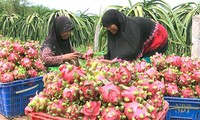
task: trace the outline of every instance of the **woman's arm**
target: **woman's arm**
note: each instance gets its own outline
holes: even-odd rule
[[[56,56],[54,56],[54,54],[52,50],[48,47],[44,48],[41,54],[42,59],[43,57],[43,61],[44,61],[46,66],[54,66],[62,64],[64,61],[63,56],[62,55]]]

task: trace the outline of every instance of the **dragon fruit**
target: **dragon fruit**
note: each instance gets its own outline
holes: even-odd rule
[[[43,92],[38,93],[40,94],[36,93],[36,95],[32,98],[30,98],[30,101],[28,105],[25,109],[25,113],[29,111],[34,112],[42,111],[43,113],[45,111],[47,106],[48,98],[44,96]]]
[[[80,106],[77,104],[72,104],[68,106],[67,105],[66,111],[66,115],[64,116],[68,119],[72,120],[76,120],[83,119],[82,116],[83,118],[83,114],[81,112],[81,106]]]
[[[72,102],[78,99],[79,95],[79,92],[78,85],[74,83],[75,84],[71,84],[68,89],[68,87],[65,87],[65,88],[62,93],[62,97],[63,99],[68,101],[71,102]]]
[[[67,105],[62,99],[55,99],[55,100],[48,102],[47,111],[47,113],[53,115],[51,116],[56,116],[65,117],[66,113]]]
[[[112,106],[102,109],[101,114],[101,119],[104,120],[120,120],[121,118],[122,113],[121,112],[120,110],[115,108],[114,106]]]
[[[167,95],[176,97],[179,96],[179,92],[177,84],[173,83],[165,83],[165,88],[166,86],[165,90],[166,88],[166,93]]]
[[[170,67],[164,70],[163,71],[164,76],[165,80],[171,82],[175,82],[176,83],[179,76],[178,70],[174,68]]]
[[[150,117],[150,113],[149,115],[148,111],[144,105],[138,103],[133,101],[134,102],[126,103],[125,102],[125,107],[124,114],[127,116],[128,120],[136,119],[137,120],[151,120]]]
[[[121,89],[117,86],[112,83],[106,83],[108,84],[103,85],[105,86],[99,87],[99,92],[103,101],[109,103],[111,103],[116,104],[120,102],[122,98],[121,91]]]
[[[84,120],[88,120],[92,119],[93,120],[94,119],[95,120],[96,118],[100,113],[101,102],[99,101],[87,101],[83,107],[81,111],[82,114],[83,112],[84,116]]]
[[[194,90],[193,89],[189,87],[184,87],[184,86],[180,89],[181,95],[181,97],[186,98],[194,98]]]

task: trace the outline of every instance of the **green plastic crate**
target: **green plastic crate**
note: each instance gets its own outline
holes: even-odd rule
[[[57,67],[48,67],[48,71],[59,71],[59,68]]]

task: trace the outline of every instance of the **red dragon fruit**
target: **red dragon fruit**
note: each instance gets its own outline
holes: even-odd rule
[[[80,90],[81,93],[82,91],[82,94],[81,95],[85,98],[83,99],[88,99],[95,98],[98,94],[98,93],[95,89],[95,85],[96,83],[94,81],[90,80],[86,80],[82,82],[83,84],[79,86]]]
[[[32,66],[32,62],[31,59],[30,59],[26,57],[24,58],[22,58],[20,62],[21,66],[22,66],[28,69],[29,68]]]
[[[25,49],[23,45],[22,44],[18,42],[15,42],[11,45],[13,46],[13,50],[17,53],[21,55],[23,55],[25,53]]]
[[[9,72],[7,72],[5,73],[0,76],[0,82],[6,83],[9,82],[13,82],[14,81],[14,77],[13,73]]]
[[[45,69],[44,62],[40,59],[38,59],[34,61],[34,65],[37,70],[42,71]]]
[[[56,116],[65,117],[66,113],[67,105],[66,107],[67,104],[61,99],[56,100],[58,99],[48,102],[47,111],[47,113],[53,115],[51,116]]]
[[[178,71],[179,72],[177,69],[170,67],[164,70],[163,71],[164,76],[165,80],[171,82],[175,82],[176,83],[178,79],[179,75]]]
[[[179,56],[177,56],[173,54],[174,55],[168,56],[167,55],[166,62],[167,64],[168,62],[169,66],[174,66],[180,68],[180,67],[182,63],[181,57]]]
[[[121,92],[122,96],[124,97],[124,101],[127,102],[137,101],[137,99],[142,99],[142,100],[146,99],[147,96],[145,92],[140,88],[134,87],[136,86],[130,86],[132,87],[127,87],[126,89]]]
[[[127,116],[128,120],[136,119],[137,120],[151,120],[150,117],[150,115],[145,107],[144,105],[143,107],[143,105],[133,101],[134,102],[126,103],[125,102],[125,107],[124,114]]]
[[[200,85],[195,85],[195,94],[196,94],[199,99],[200,97]]]
[[[28,69],[27,73],[28,77],[33,78],[33,77],[37,77],[38,75],[38,73],[35,69],[31,68],[32,69]]]
[[[190,84],[195,82],[195,80],[192,80],[192,73],[187,72],[189,73],[184,73],[180,75],[178,83],[179,85],[186,86],[190,85]]]
[[[30,47],[26,50],[25,54],[26,54],[28,58],[38,58],[38,51],[35,49],[31,47]]]
[[[81,111],[82,114],[83,112],[84,116],[84,120],[96,120],[97,117],[100,113],[101,102],[99,101],[87,101],[83,107]]]
[[[112,83],[107,83],[107,84],[101,87],[99,87],[99,92],[103,101],[106,102],[116,104],[120,102],[122,98],[121,91],[121,89],[117,86]]]
[[[19,54],[15,53],[10,53],[8,57],[8,61],[9,61],[13,63],[17,63],[20,59],[20,58]]]
[[[85,71],[79,67],[72,65],[66,65],[68,66],[64,69],[62,69],[61,74],[62,74],[62,78],[70,84],[74,83],[75,78],[76,80],[80,80],[80,77],[83,77],[85,73]]]
[[[74,83],[75,84],[71,84],[68,89],[68,87],[67,87],[63,90],[62,94],[62,98],[65,100],[70,101],[68,102],[72,102],[78,99],[79,95],[79,92],[78,85]]]
[[[24,67],[20,66],[18,66],[18,68],[17,66],[13,72],[12,72],[14,76],[15,80],[19,80],[27,78],[26,77],[26,69]]]
[[[81,106],[80,106],[77,104],[72,104],[68,106],[67,105],[66,111],[66,115],[64,116],[68,119],[73,120],[77,120],[82,119],[83,115],[81,112]]]
[[[9,52],[8,48],[2,48],[0,51],[0,58],[7,58],[9,56]]]
[[[189,87],[183,87],[180,89],[181,95],[181,97],[186,98],[194,98],[194,90]]]
[[[113,106],[112,106],[102,109],[101,114],[101,119],[104,120],[121,120],[121,115],[122,115],[121,111],[117,109]]]
[[[44,112],[46,110],[48,98],[44,96],[43,92],[38,93],[40,94],[36,93],[36,95],[32,98],[30,98],[30,101],[28,105],[25,109],[25,113],[30,112],[36,112],[40,111]]]
[[[179,96],[179,92],[177,84],[173,83],[165,83],[166,90],[166,94],[170,96],[175,96],[173,97]]]

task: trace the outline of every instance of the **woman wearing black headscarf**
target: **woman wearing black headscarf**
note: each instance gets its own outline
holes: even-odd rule
[[[50,67],[54,66],[58,66],[63,63],[69,61],[73,60],[77,60],[77,59],[80,55],[79,53],[74,51],[70,43],[69,37],[74,27],[71,21],[68,17],[64,16],[60,16],[60,17],[55,18],[51,29],[49,33],[49,34],[45,40],[42,45],[41,51],[41,55],[45,63],[45,66]]]
[[[168,34],[165,28],[160,24],[150,20],[150,19],[139,17],[128,17],[126,16],[122,13],[116,10],[112,9],[111,9],[107,11],[106,11],[102,17],[102,23],[104,27],[106,27],[108,34],[108,51],[106,55],[104,55],[105,62],[111,63],[117,61],[109,61],[114,59],[115,58],[131,61],[140,58],[145,57],[149,57],[156,53],[156,52],[160,53],[164,53],[167,49],[168,43]]]

